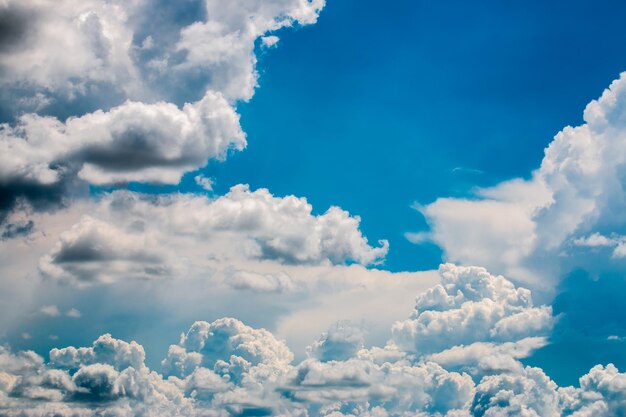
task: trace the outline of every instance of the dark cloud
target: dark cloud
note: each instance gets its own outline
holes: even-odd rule
[[[31,220],[24,221],[4,224],[0,231],[0,239],[11,239],[20,236],[29,235],[27,234],[31,233],[34,227],[34,222]]]
[[[56,183],[50,184],[40,184],[24,181],[18,181],[7,184],[0,184],[0,224],[5,229],[10,226],[4,225],[11,211],[22,210],[26,207],[40,211],[56,210],[65,207],[68,198],[87,195],[88,189],[88,185],[74,178],[64,178]],[[22,228],[17,229],[13,228],[6,237],[3,232],[2,238],[10,238],[29,231]],[[21,232],[13,236],[14,232]]]
[[[0,54],[9,51],[19,48],[28,38],[29,33],[36,27],[36,15],[21,8],[13,4],[5,4],[4,6],[0,5]]]

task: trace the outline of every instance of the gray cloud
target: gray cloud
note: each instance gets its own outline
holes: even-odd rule
[[[21,47],[28,38],[29,33],[36,24],[36,15],[32,14],[29,16],[28,12],[22,9],[17,4],[4,4],[0,6],[0,54],[9,52],[15,48]]]

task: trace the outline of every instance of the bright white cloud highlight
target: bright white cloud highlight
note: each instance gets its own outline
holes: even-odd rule
[[[444,249],[447,260],[469,264],[481,264],[494,271],[505,273],[538,287],[551,288],[560,275],[573,265],[579,265],[585,258],[575,254],[571,247],[607,245],[616,247],[612,253],[614,259],[622,258],[623,247],[617,240],[603,240],[600,236],[605,231],[619,232],[626,226],[623,211],[626,195],[622,186],[623,168],[626,161],[626,105],[626,74],[622,74],[598,99],[589,103],[584,113],[585,124],[577,127],[567,127],[558,133],[546,150],[542,163],[529,180],[514,179],[477,192],[478,200],[442,198],[420,209],[432,226],[430,238]]]

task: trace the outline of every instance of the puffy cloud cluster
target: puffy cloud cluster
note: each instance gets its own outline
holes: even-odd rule
[[[139,415],[176,415],[191,409],[177,387],[146,367],[143,361],[143,348],[134,342],[129,344],[105,334],[95,342],[92,348],[76,348],[71,347],[50,352],[51,360],[47,365],[41,357],[30,350],[14,354],[6,348],[0,348],[0,414],[9,416],[16,415],[39,416],[50,415],[73,416],[90,416],[102,411],[114,416]]]
[[[278,41],[277,37],[263,37],[264,34],[297,24],[303,25],[316,23],[319,12],[325,5],[325,0],[276,0],[266,1],[260,0],[231,2],[226,6],[219,0],[206,0],[205,5],[207,18],[206,22],[196,22],[182,29],[175,48],[186,53],[185,59],[176,66],[177,71],[207,71],[210,75],[208,82],[209,88],[221,91],[228,97],[234,99],[250,99],[257,84],[257,75],[255,69],[256,59],[254,53],[255,40],[261,38],[264,45],[274,45]]]
[[[360,219],[336,207],[332,207],[323,215],[313,215],[311,206],[305,199],[292,196],[277,198],[264,188],[251,192],[247,186],[239,185],[232,188],[226,195],[212,200],[204,196],[179,194],[155,197],[120,191],[105,196],[94,208],[93,212],[60,236],[53,250],[40,260],[40,270],[48,276],[79,283],[108,282],[130,277],[139,278],[171,277],[188,272],[196,266],[205,266],[209,256],[215,261],[226,260],[271,260],[286,264],[340,264],[351,261],[367,265],[384,259],[388,246],[384,240],[379,247],[371,247],[359,229]],[[225,272],[227,281],[232,287],[250,289],[262,292],[280,292],[295,290],[295,285],[289,276],[282,272],[265,274],[234,268],[232,261]]]
[[[133,28],[130,21],[141,5],[142,1],[116,1],[108,2],[88,0],[78,5],[71,1],[60,1],[53,3],[38,0],[18,1],[3,1],[0,12],[3,29],[9,36],[3,36],[0,48],[0,65],[3,69],[1,77],[5,88],[17,84],[33,90],[32,103],[25,103],[36,107],[48,104],[50,98],[42,94],[49,91],[58,91],[67,96],[83,95],[93,84],[104,83],[116,86],[121,89],[130,88],[130,83],[139,76],[133,58]]]
[[[211,159],[223,159],[230,149],[242,150],[247,144],[233,103],[251,98],[257,83],[255,41],[268,33],[291,25],[315,23],[324,0],[235,1],[225,7],[221,1],[192,1],[163,6],[157,1],[83,1],[78,8],[73,1],[48,2],[36,0],[10,1],[0,3],[0,29],[4,33],[0,50],[0,78],[4,81],[0,93],[0,112],[15,114],[0,123],[0,222],[20,199],[26,199],[37,208],[56,206],[68,198],[84,192],[85,184],[106,185],[133,182],[177,184],[185,173],[202,167]],[[161,7],[170,7],[169,12],[160,13]]]
[[[334,323],[328,331],[323,333],[318,340],[311,345],[308,350],[308,354],[322,362],[326,362],[332,360],[345,360],[356,356],[357,352],[364,348],[364,339],[363,330],[358,326],[353,323],[346,321]]]
[[[87,0],[78,5],[68,0],[51,3],[38,0],[19,1],[9,0],[0,4],[0,21],[4,35],[0,47],[0,61],[4,91],[19,87],[22,101],[14,104],[38,109],[46,107],[63,96],[68,100],[86,97],[100,105],[113,98],[147,99],[156,97],[175,101],[176,95],[162,87],[177,84],[183,91],[190,79],[197,91],[211,90],[223,92],[229,101],[250,98],[257,84],[254,49],[257,40],[264,37],[263,44],[277,43],[277,37],[265,35],[285,27],[315,23],[325,0],[272,0],[234,1],[225,6],[219,0],[195,0],[174,4],[151,0],[114,1]]]
[[[163,366],[167,375],[173,375],[181,378],[189,376],[199,367],[208,368],[220,373],[221,377],[227,381],[240,382],[247,377],[258,377],[271,379],[283,373],[293,359],[293,355],[284,342],[275,339],[273,335],[264,329],[253,329],[234,319],[226,318],[210,323],[202,321],[194,323],[188,332],[182,335],[179,344],[170,346],[167,357],[163,362]]]
[[[518,360],[538,346],[542,329],[523,316],[516,316],[517,338],[531,334],[536,337],[504,342],[494,335],[492,341],[464,344],[467,340],[450,341],[456,346],[445,349],[435,335],[422,334],[421,349],[391,340],[386,346],[365,348],[360,328],[348,322],[336,323],[308,348],[309,358],[295,365],[293,352],[268,330],[252,328],[233,318],[223,318],[212,322],[198,321],[171,347],[162,363],[162,373],[153,372],[145,365],[145,352],[140,344],[116,339],[107,334],[97,339],[91,347],[51,349],[48,361],[30,351],[13,353],[6,347],[0,348],[0,415],[161,416],[232,416],[255,415],[308,416],[421,416],[425,417],[568,416],[617,416],[626,413],[626,376],[612,365],[595,367],[581,378],[578,387],[558,387],[541,369],[523,366]],[[463,335],[476,326],[474,309],[458,307],[481,301],[496,310],[498,302],[530,309],[530,292],[515,287],[503,277],[490,275],[482,269],[444,265],[441,269],[442,284],[418,296],[419,316],[459,310],[453,315],[465,323],[452,326]],[[466,373],[467,365],[474,365],[481,355],[501,364],[504,358],[518,366],[490,367],[488,371]],[[490,323],[490,329],[500,329],[498,322]],[[503,340],[513,339],[511,332]],[[434,342],[427,350],[428,339]]]
[[[552,308],[547,306],[534,307],[530,291],[524,288],[518,288],[503,277],[492,275],[483,268],[477,267],[459,267],[448,263],[440,267],[441,283],[417,297],[415,310],[409,320],[397,322],[393,328],[394,341],[403,349],[420,354],[429,354],[462,345],[466,346],[481,342],[484,348],[488,342],[515,342],[530,337],[548,336],[553,324]]]
[[[229,148],[241,149],[246,145],[245,136],[239,127],[239,117],[220,93],[209,92],[201,100],[193,104],[187,104],[181,109],[170,103],[161,102],[153,104],[129,101],[106,112],[99,111],[75,118],[70,118],[63,124],[55,118],[28,114],[21,116],[16,125],[3,124],[0,132],[0,150],[2,155],[0,177],[4,186],[17,183],[43,187],[56,185],[68,176],[77,175],[80,179],[99,185],[132,181],[162,183],[178,183],[183,173],[203,166],[209,158],[223,158]]]
[[[626,72],[607,89],[600,98],[589,103],[584,113],[585,124],[563,129],[545,151],[544,160],[529,180],[514,179],[490,188],[477,190],[477,200],[442,198],[420,209],[432,226],[430,238],[444,249],[446,256],[450,261],[483,265],[496,272],[501,272],[539,287],[550,287],[560,275],[575,266],[597,268],[597,265],[585,265],[584,261],[595,257],[581,256],[580,250],[591,245],[595,250],[601,246],[613,248],[604,261],[620,262],[622,250],[619,237],[626,227],[624,212],[626,201],[623,183],[626,154]],[[599,236],[612,234],[618,237],[603,241]]]

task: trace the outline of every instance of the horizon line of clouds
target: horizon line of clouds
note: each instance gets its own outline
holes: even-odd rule
[[[533,307],[530,291],[515,286],[503,277],[490,274],[483,268],[445,265],[440,268],[441,283],[418,296],[415,310],[408,320],[396,322],[392,338],[385,346],[365,348],[362,329],[349,322],[337,323],[308,346],[306,359],[292,365],[294,356],[285,343],[266,330],[252,328],[235,319],[225,318],[211,322],[197,321],[169,348],[160,374],[145,366],[146,353],[142,345],[113,338],[110,334],[101,335],[91,347],[51,349],[48,361],[30,351],[14,352],[5,347],[0,348],[0,409],[3,415],[33,416],[51,414],[73,416],[109,415],[113,416],[148,415],[216,415],[233,416],[250,414],[304,416],[373,416],[412,415],[439,417],[527,415],[532,416],[614,416],[626,410],[626,396],[621,388],[626,376],[611,365],[594,367],[580,378],[579,387],[559,387],[539,368],[525,366],[519,361],[546,343],[544,336],[555,319],[550,312],[538,321],[546,307]],[[444,322],[462,329],[457,339],[450,339]],[[444,344],[428,346],[426,340],[438,340]],[[413,331],[406,333],[407,326],[412,326]]]

